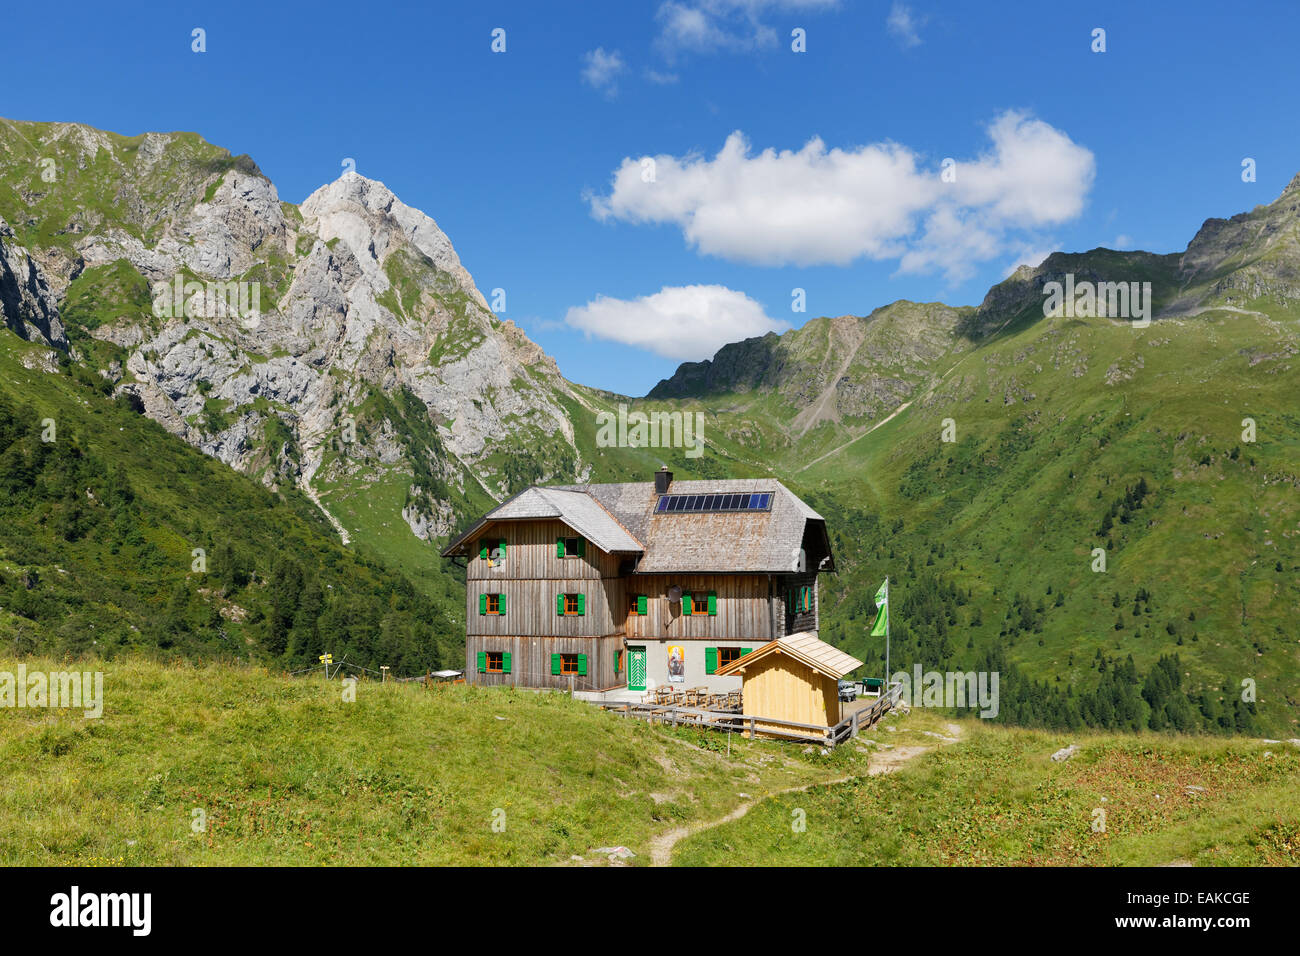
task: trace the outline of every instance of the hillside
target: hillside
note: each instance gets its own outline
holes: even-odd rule
[[[176,439],[121,397],[109,398],[104,382],[79,365],[53,366],[49,351],[4,334],[0,348],[0,653],[94,653],[107,658],[144,648],[169,657],[197,658],[314,660],[324,649],[365,666],[391,665],[396,673],[420,673],[444,659],[456,662],[460,648],[445,642],[451,628],[430,598],[386,566],[341,546],[320,511],[292,487],[271,491]]]
[[[1300,779],[1300,750],[1290,743],[1188,741],[1166,736],[1067,736],[992,728],[972,719],[953,726],[930,714],[898,715],[834,753],[701,731],[667,729],[621,718],[561,695],[451,686],[361,683],[348,703],[337,680],[272,676],[256,667],[80,660],[77,667],[105,671],[102,719],[6,709],[0,717],[0,754],[8,767],[0,800],[0,861],[7,865],[605,865],[611,848],[628,847],[631,865],[645,865],[686,831],[671,860],[680,864],[1079,863],[1295,864],[1300,817],[1292,795]],[[1072,741],[1083,749],[1071,761],[1057,765],[1048,755]],[[1106,832],[1092,832],[1096,807],[1109,808]],[[27,658],[27,671],[67,666],[48,659]],[[806,812],[806,828],[796,833],[793,810]],[[748,813],[733,823],[719,822],[744,808]]]
[[[844,749],[831,757],[733,737],[729,758],[725,735],[714,735],[703,750],[685,730],[677,733],[618,718],[564,696],[447,686],[428,691],[418,684],[359,684],[354,703],[343,702],[339,681],[273,676],[255,668],[214,665],[165,667],[135,659],[106,665],[88,661],[78,666],[105,669],[103,718],[90,720],[5,709],[0,718],[0,753],[10,766],[0,796],[0,861],[7,865],[536,865],[608,862],[598,848],[630,847],[644,864],[653,834],[721,816],[750,795],[827,779],[867,767],[865,756]],[[24,661],[29,671],[65,666],[37,658]],[[193,831],[196,808],[206,816],[207,830]],[[12,671],[15,663],[0,659],[0,671]]]

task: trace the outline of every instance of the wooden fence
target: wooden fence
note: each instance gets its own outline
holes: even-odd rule
[[[871,727],[899,701],[902,685],[894,683],[890,690],[867,707],[856,711],[834,726],[814,725],[768,717],[669,705],[608,702],[599,705],[602,709],[628,717],[671,726],[692,726],[725,731],[739,732],[751,737],[760,735],[834,747],[856,736],[860,731]]]

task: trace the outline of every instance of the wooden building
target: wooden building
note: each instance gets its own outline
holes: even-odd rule
[[[448,544],[442,555],[465,562],[467,582],[467,677],[472,683],[605,690],[623,686],[637,692],[665,683],[720,691],[740,689],[741,679],[722,668],[785,634],[818,630],[818,574],[835,570],[824,519],[775,479],[675,481],[665,468],[647,482],[533,487],[505,501]]]
[[[720,675],[739,675],[743,681],[743,713],[748,716],[765,717],[828,728],[839,723],[843,716],[838,691],[839,680],[862,665],[861,661],[818,639],[814,634],[805,632],[779,638],[721,669]],[[761,733],[766,729],[788,735],[792,728],[774,724],[765,726],[760,718],[754,728]]]

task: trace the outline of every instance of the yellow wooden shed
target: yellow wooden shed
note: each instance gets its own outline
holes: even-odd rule
[[[842,718],[838,689],[839,680],[862,665],[861,661],[820,640],[811,632],[798,632],[772,641],[717,670],[717,675],[737,674],[743,679],[743,714],[755,718],[754,727],[759,732],[770,731],[786,736],[800,731],[774,722],[765,727],[761,718],[825,727],[837,725]],[[820,736],[809,730],[809,738]]]

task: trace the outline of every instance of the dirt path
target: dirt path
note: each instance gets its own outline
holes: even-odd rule
[[[856,442],[870,434],[890,421],[911,405],[911,399],[896,408],[890,415],[873,425],[862,433],[839,446],[813,460],[800,468],[795,470],[801,472],[842,451]]]
[[[784,789],[747,801],[720,818],[692,826],[675,828],[653,838],[650,845],[650,865],[656,867],[671,866],[672,853],[676,845],[685,838],[744,817],[754,807],[766,800],[792,793],[805,792],[815,787],[829,786],[849,782],[862,776],[860,773]],[[916,746],[899,746],[879,750],[872,754],[868,766],[867,776],[874,776],[893,772],[912,759],[936,748],[929,745]],[[960,738],[961,728],[955,724],[948,724],[949,737],[936,736],[942,745],[956,742]]]

